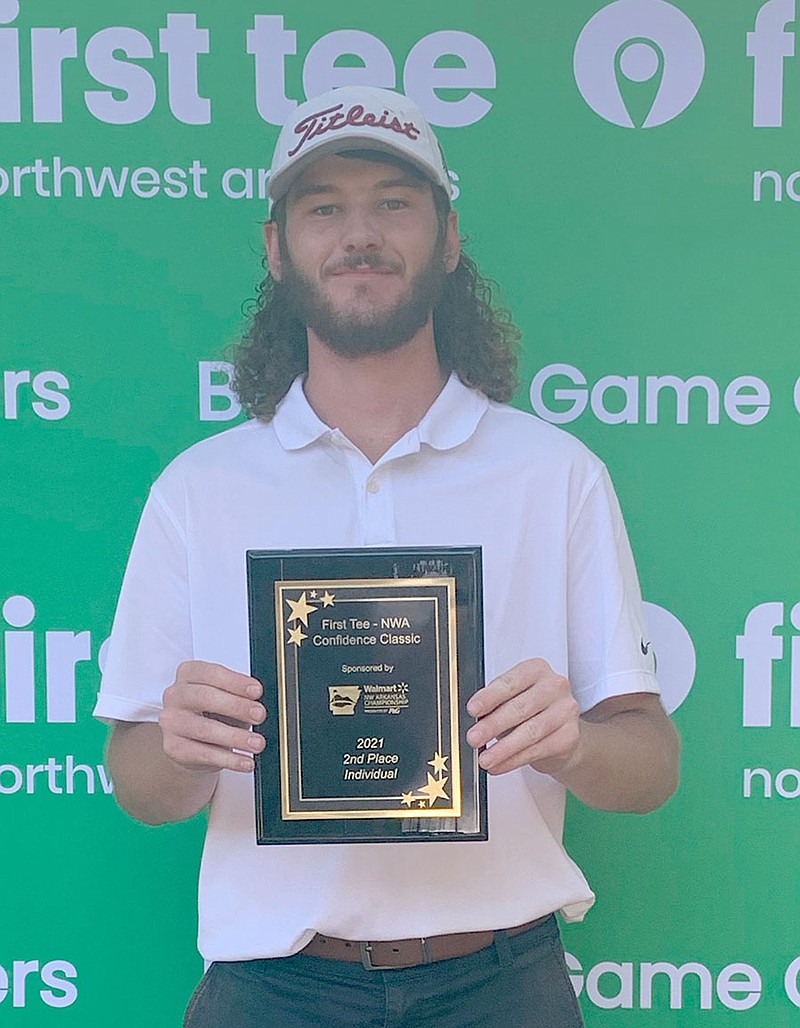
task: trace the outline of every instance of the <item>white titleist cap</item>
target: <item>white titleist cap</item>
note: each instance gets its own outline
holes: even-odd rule
[[[415,166],[434,183],[442,187],[448,196],[452,195],[451,183],[440,144],[418,106],[405,96],[396,92],[374,87],[345,86],[308,100],[296,108],[281,130],[273,156],[269,181],[269,196],[273,202],[285,195],[294,179],[314,160],[322,156],[349,150],[374,150],[397,156]]]

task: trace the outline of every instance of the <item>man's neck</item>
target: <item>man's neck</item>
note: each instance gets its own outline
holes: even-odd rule
[[[356,358],[343,357],[335,353],[309,330],[309,370],[305,385],[306,397],[319,418],[332,428],[338,428],[373,464],[420,421],[441,391],[446,377],[439,364],[430,324],[407,343],[391,352]]]

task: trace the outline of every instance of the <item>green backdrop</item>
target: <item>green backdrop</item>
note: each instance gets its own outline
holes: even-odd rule
[[[800,1018],[796,799],[800,800],[800,635],[798,430],[800,426],[797,259],[800,192],[800,53],[795,40],[795,0],[617,0],[406,3],[395,10],[356,0],[275,5],[105,1],[0,0],[0,442],[3,472],[0,499],[0,1025],[175,1025],[202,966],[195,952],[195,894],[203,820],[155,830],[135,824],[116,808],[103,758],[105,729],[90,717],[124,561],[149,484],[166,461],[194,440],[231,424],[223,350],[242,328],[242,305],[260,277],[263,178],[281,117],[303,96],[354,77],[410,91],[437,125],[458,185],[462,228],[525,333],[519,404],[581,436],[608,463],[621,498],[638,563],[666,696],[684,740],[683,784],[666,808],[643,819],[570,807],[567,842],[599,895],[585,923],[563,933],[588,1025],[791,1025]]]

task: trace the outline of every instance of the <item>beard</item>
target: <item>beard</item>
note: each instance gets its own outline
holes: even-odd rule
[[[347,310],[337,309],[316,283],[295,267],[284,243],[281,281],[275,283],[275,292],[281,294],[292,313],[333,351],[341,356],[354,358],[393,351],[409,341],[427,322],[436,303],[441,296],[446,277],[444,265],[444,242],[440,238],[435,245],[426,263],[410,282],[406,290],[390,308],[367,307],[364,302]],[[352,268],[362,265],[382,266],[387,263],[379,256],[371,253],[353,253],[341,263]]]

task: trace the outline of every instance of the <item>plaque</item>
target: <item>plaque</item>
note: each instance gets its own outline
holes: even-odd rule
[[[257,843],[262,844],[455,841],[486,840],[486,775],[478,766],[478,754],[466,741],[466,732],[473,721],[466,712],[467,699],[484,684],[481,547],[424,548],[247,551],[251,674],[263,683],[267,720],[255,729],[265,735],[266,747],[256,759],[255,779]]]

